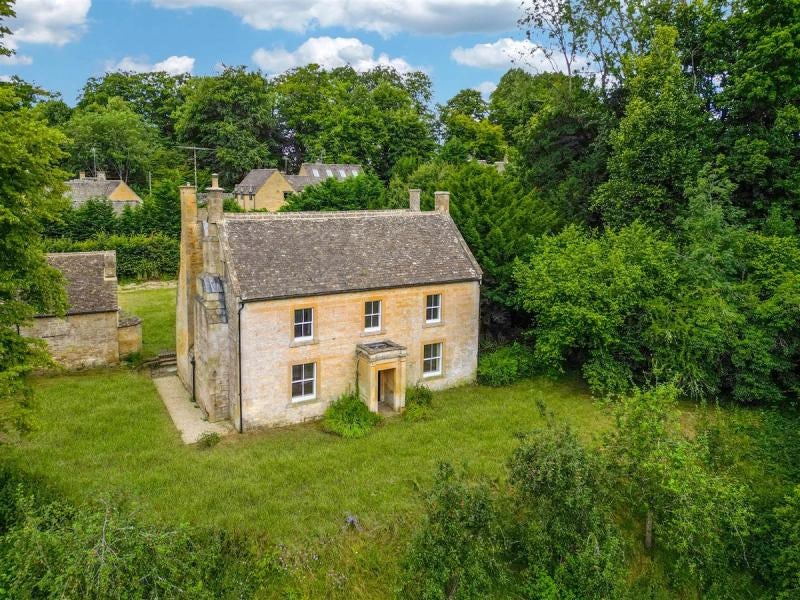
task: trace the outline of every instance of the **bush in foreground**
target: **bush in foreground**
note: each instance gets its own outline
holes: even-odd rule
[[[371,429],[381,421],[380,415],[371,412],[356,392],[351,392],[342,395],[327,408],[323,421],[323,429],[328,432],[336,434],[346,438],[360,438],[368,434]]]
[[[499,387],[511,384],[526,376],[530,375],[530,360],[529,353],[525,347],[518,343],[514,343],[484,354],[480,357],[478,367],[478,379],[479,383],[493,387]]]
[[[405,411],[404,416],[407,420],[414,421],[418,421],[423,420],[429,417],[433,406],[433,392],[426,386],[419,383],[406,389],[405,406]]]

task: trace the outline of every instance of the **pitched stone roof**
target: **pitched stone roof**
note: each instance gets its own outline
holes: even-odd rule
[[[401,210],[377,211],[308,212],[294,213],[226,213],[221,230],[223,249],[234,294],[245,300],[293,297],[472,280],[480,280],[483,274],[448,213]]]
[[[300,175],[287,175],[286,178],[292,187],[297,192],[301,192],[305,187],[316,184],[324,180],[326,178]]]
[[[49,253],[46,257],[49,264],[61,271],[65,278],[69,306],[67,311],[67,315],[114,311],[118,310],[116,268],[116,256],[114,251],[98,251],[94,252]]]
[[[121,184],[121,180],[112,180],[92,178],[85,178],[83,179],[73,179],[66,182],[69,188],[67,194],[71,197],[72,207],[79,207],[91,198],[98,198],[107,199],[117,188]],[[139,202],[134,200],[129,202]]]
[[[256,193],[263,185],[278,169],[254,169],[249,172],[240,183],[234,187],[234,193]]]

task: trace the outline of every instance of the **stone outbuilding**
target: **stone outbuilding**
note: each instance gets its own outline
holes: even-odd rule
[[[221,192],[215,182],[209,191],[207,206],[198,210],[194,186],[181,188],[182,226],[177,306],[177,365],[179,377],[211,420],[230,419],[238,430],[295,423],[320,417],[331,402],[347,391],[356,391],[372,411],[404,409],[406,387],[421,382],[435,390],[475,380],[477,367],[481,270],[449,215],[449,193],[437,191],[435,211],[420,211],[419,190],[411,190],[409,209],[399,210],[289,213],[222,213]]]
[[[114,250],[93,252],[53,253],[47,255],[47,262],[61,271],[65,279],[68,305],[65,316],[38,315],[31,326],[21,330],[24,335],[40,338],[45,341],[54,360],[63,366],[73,369],[117,364],[121,359],[142,349],[141,320],[136,317],[120,317],[117,292],[116,257]]]
[[[116,214],[121,214],[126,206],[136,207],[142,203],[142,199],[124,181],[107,179],[104,171],[98,171],[95,177],[87,177],[84,171],[80,171],[78,178],[66,182],[69,189],[66,193],[70,198],[73,209],[83,205],[90,199],[98,199],[110,202]]]
[[[265,210],[272,212],[276,211],[286,203],[286,199],[289,194],[302,192],[306,187],[320,183],[330,178],[342,180],[348,177],[355,176],[364,171],[360,165],[354,164],[303,163],[297,175],[286,174],[276,169],[255,169],[250,171],[241,182],[234,187],[234,199],[244,211]]]

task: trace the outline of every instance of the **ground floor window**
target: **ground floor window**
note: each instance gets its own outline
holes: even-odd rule
[[[307,400],[315,398],[316,392],[316,363],[304,363],[306,364],[292,365],[292,380],[291,389],[293,401]]]
[[[442,343],[424,344],[423,353],[423,375],[427,377],[431,376],[440,375],[442,371]]]

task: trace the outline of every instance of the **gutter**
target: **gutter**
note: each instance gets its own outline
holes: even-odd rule
[[[237,338],[238,342],[238,365],[239,419],[239,434],[243,433],[243,405],[242,382],[242,352],[241,329],[242,312],[245,306],[245,303],[240,297],[237,320],[238,334]]]

